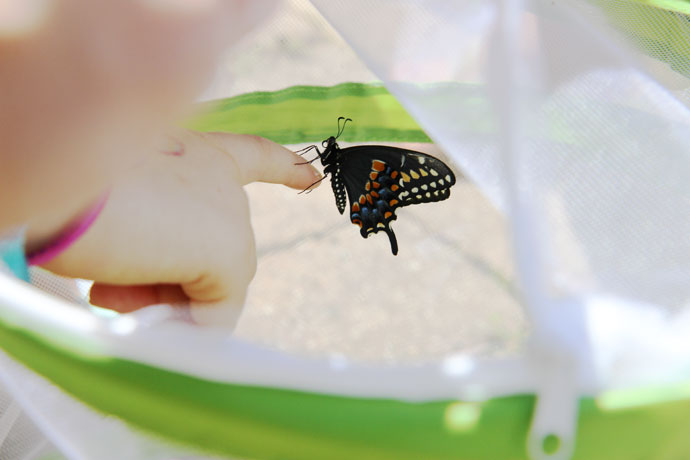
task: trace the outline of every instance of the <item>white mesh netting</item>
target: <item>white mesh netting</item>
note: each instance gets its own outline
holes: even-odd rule
[[[287,2],[267,24],[229,54],[228,62],[204,98],[224,97],[255,90],[272,90],[295,84],[323,84],[381,79],[465,177],[453,190],[452,200],[434,207],[406,210],[395,227],[404,252],[393,261],[371,255],[388,249],[386,241],[355,241],[354,231],[336,212],[327,186],[310,195],[309,200],[261,184],[248,187],[261,262],[237,336],[298,354],[340,354],[363,361],[396,362],[433,360],[458,350],[485,357],[534,352],[522,344],[530,328],[537,349],[576,362],[573,392],[641,382],[662,382],[687,376],[690,285],[690,24],[686,15],[628,1],[535,0],[522,3],[506,1],[312,1],[334,30],[304,1]],[[33,438],[35,430],[16,421],[17,437],[8,436],[0,450]],[[74,432],[52,433],[54,444],[87,443]],[[397,294],[381,299],[376,296],[380,285],[395,285]],[[119,428],[103,432],[103,446],[120,435]],[[1,456],[4,460],[30,458],[27,453]],[[146,448],[125,458],[145,458]],[[293,260],[309,260],[303,267],[294,267]]]

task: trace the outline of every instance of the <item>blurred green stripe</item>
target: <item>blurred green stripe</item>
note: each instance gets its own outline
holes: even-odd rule
[[[348,142],[386,141],[391,142],[430,142],[429,138],[393,96],[383,87],[378,85],[355,83],[345,83],[330,87],[308,86],[297,86],[274,92],[263,92],[247,94],[203,104],[200,108],[203,113],[187,124],[190,128],[202,131],[219,131],[258,135],[282,144],[318,143],[336,133],[338,116],[353,118],[341,139]]]
[[[223,100],[220,106],[220,110],[228,110],[238,106],[252,104],[273,104],[296,98],[320,100],[325,99],[330,99],[342,96],[354,96],[365,97],[389,93],[383,85],[348,82],[332,86],[314,86],[298,85],[275,91],[263,91],[244,94]]]

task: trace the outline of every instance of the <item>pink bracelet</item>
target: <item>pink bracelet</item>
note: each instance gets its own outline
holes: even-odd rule
[[[66,250],[87,231],[102,211],[109,196],[109,190],[101,197],[95,205],[69,225],[65,231],[54,240],[44,247],[27,254],[27,261],[28,265],[39,265],[44,264],[53,259]]]

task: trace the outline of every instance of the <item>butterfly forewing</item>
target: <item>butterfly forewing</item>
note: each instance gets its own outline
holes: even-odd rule
[[[450,194],[450,187],[455,184],[456,179],[453,173],[447,165],[434,157],[417,152],[407,151],[399,170],[401,174],[399,184],[403,189],[400,194],[401,200],[401,206],[446,200]]]

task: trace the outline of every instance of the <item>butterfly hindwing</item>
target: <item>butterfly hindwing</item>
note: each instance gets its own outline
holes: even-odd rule
[[[389,224],[397,218],[395,213],[396,209],[403,206],[446,199],[449,195],[449,189],[455,182],[455,177],[451,170],[440,160],[420,152],[386,146],[356,146],[340,150],[339,172],[350,202],[350,215],[352,223],[359,225],[361,235],[366,238],[372,233],[385,231],[389,237],[393,254],[397,254],[397,239]]]

